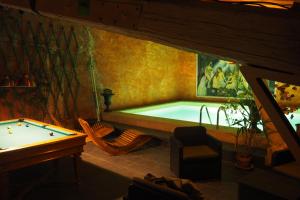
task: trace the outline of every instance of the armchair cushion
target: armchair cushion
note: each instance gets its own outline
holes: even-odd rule
[[[217,157],[219,156],[218,152],[217,152],[208,146],[206,145],[200,145],[198,146],[187,146],[183,148],[183,159],[184,161],[193,160],[209,158]]]

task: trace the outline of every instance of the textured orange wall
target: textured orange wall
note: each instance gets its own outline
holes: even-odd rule
[[[95,40],[95,50],[94,54],[96,62],[96,66],[99,76],[98,83],[103,88],[111,88],[115,94],[112,100],[112,109],[116,109],[143,105],[188,98],[189,97],[195,96],[196,86],[196,54],[180,50],[148,41],[141,40],[125,36],[96,29],[91,30]]]
[[[179,98],[183,100],[199,100],[199,99],[196,95],[196,80],[197,76],[196,61],[196,54],[182,51],[179,56],[178,61],[179,62],[180,80],[179,78],[180,83],[178,88],[179,94]]]

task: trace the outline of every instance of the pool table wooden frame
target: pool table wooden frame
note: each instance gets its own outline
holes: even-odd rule
[[[15,148],[11,148],[4,150],[0,150],[0,174],[2,174],[10,171],[29,166],[37,164],[45,161],[57,159],[63,157],[70,156],[74,156],[74,160],[78,159],[83,151],[83,147],[86,143],[85,141],[86,135],[82,133],[42,122],[26,118],[23,120],[48,126],[60,130],[77,134],[69,136],[42,142],[38,143],[35,143]],[[19,120],[17,118],[13,120],[4,121],[6,122]]]

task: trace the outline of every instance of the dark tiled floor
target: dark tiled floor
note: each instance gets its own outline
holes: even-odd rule
[[[70,199],[75,200],[109,200],[118,199],[126,194],[129,185],[131,181],[128,177],[125,177],[108,170],[106,170],[96,165],[83,161],[79,163],[80,171],[79,177],[80,179],[79,185],[75,180],[72,158],[63,158],[59,160],[59,165],[56,172],[53,171],[55,168],[52,161],[33,166],[15,171],[9,175],[10,182],[9,186],[9,200],[62,200],[66,200]],[[47,178],[40,179],[41,177],[45,177],[47,174]],[[2,191],[2,186],[0,189],[0,195]]]
[[[148,172],[156,176],[175,177],[169,168],[169,151],[168,136],[164,136],[161,142],[155,141],[147,145],[143,148],[137,151],[121,156],[110,156],[90,142],[85,145],[82,157],[82,161],[80,165],[80,171],[81,183],[77,186],[73,184],[50,184],[48,180],[44,186],[37,187],[26,195],[24,199],[62,199],[86,200],[93,199],[110,200],[117,199],[125,195],[132,177],[144,177]],[[222,181],[196,182],[198,187],[206,200],[222,199],[223,200],[233,200],[237,199],[237,188],[238,190],[237,180],[242,177],[252,172],[239,170],[235,168],[233,163],[229,161],[223,161],[222,172]],[[69,159],[63,159],[63,164],[59,167],[60,172],[58,178],[50,177],[54,182],[64,180],[74,180],[72,165]],[[34,174],[38,174],[34,168]],[[42,168],[41,173],[45,172]],[[261,169],[255,168],[256,171]],[[28,180],[23,178],[25,182]]]
[[[118,156],[112,156],[108,155],[91,143],[88,143],[85,147],[85,151],[82,156],[82,159],[87,162],[97,165],[130,178],[135,177],[144,177],[148,172],[156,176],[164,176],[175,177],[169,168],[169,142],[163,141],[160,145],[146,148],[136,151],[126,155]],[[233,163],[229,161],[223,161],[222,172],[222,181],[198,182],[197,185],[203,194],[203,197],[208,200],[220,199],[227,200],[232,200],[237,199],[237,180],[252,172],[240,170],[235,168]]]

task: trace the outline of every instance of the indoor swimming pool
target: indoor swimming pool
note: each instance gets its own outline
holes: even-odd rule
[[[239,112],[231,112],[223,110],[222,107],[224,107],[224,103],[199,102],[179,101],[177,102],[167,103],[137,108],[123,110],[120,112],[133,114],[138,115],[155,117],[160,118],[164,118],[185,121],[200,123],[207,124],[211,124],[216,126],[239,127],[236,125],[232,126],[232,119],[241,119],[243,115]],[[296,128],[296,124],[300,122],[300,115],[299,111],[292,114],[295,116],[291,119],[291,114],[285,115],[292,125],[295,130]]]

